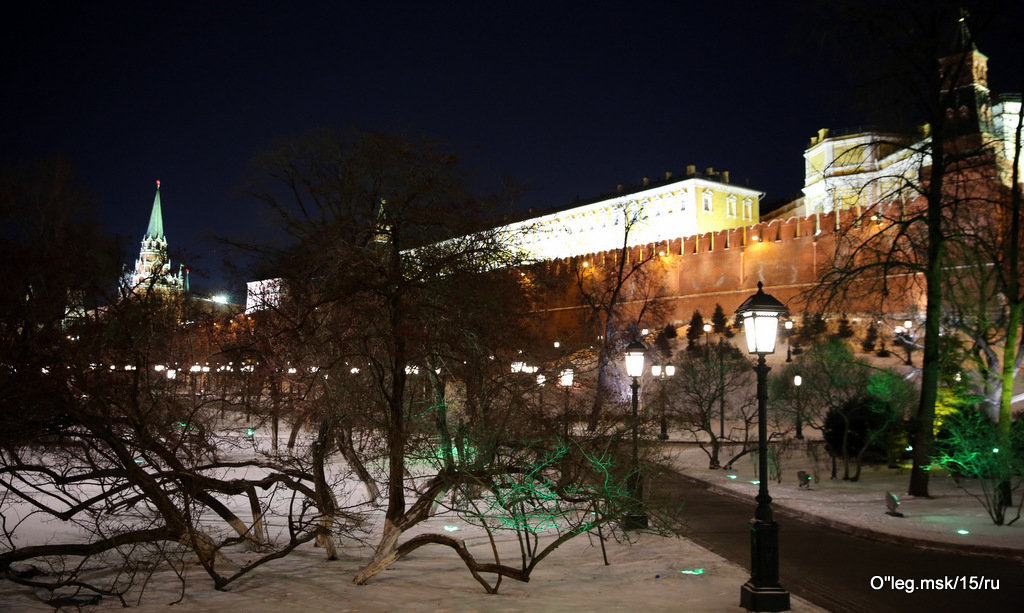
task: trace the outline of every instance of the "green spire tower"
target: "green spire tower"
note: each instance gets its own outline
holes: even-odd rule
[[[143,292],[152,289],[175,292],[187,291],[186,271],[182,265],[177,273],[172,273],[168,253],[168,243],[164,232],[160,191],[160,181],[156,181],[156,191],[146,233],[141,242],[140,253],[133,271],[127,276],[128,292]]]
[[[153,203],[147,231],[145,237],[147,239],[153,239],[166,240],[164,234],[161,203],[160,196],[160,181],[156,180],[156,186],[157,188]]]

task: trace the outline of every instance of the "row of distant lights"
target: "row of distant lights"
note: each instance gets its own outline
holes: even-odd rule
[[[202,365],[198,363],[194,364],[187,369],[190,374],[197,374],[215,372],[236,372],[233,362],[213,368],[208,364]],[[185,369],[170,368],[162,364],[158,364],[153,366],[154,372],[164,372],[167,379],[176,379],[178,373]],[[420,374],[420,368],[414,365],[410,365],[405,367],[405,373],[409,375],[416,375]],[[255,366],[251,364],[246,364],[236,369],[241,372],[250,373],[255,371]],[[139,368],[135,365],[124,365],[121,370],[128,372],[135,371]],[[290,367],[285,371],[289,374],[297,374],[300,370],[294,367]],[[316,373],[321,369],[317,366],[310,366],[307,372]],[[349,371],[352,374],[358,374],[361,368],[351,367]],[[92,371],[103,367],[99,365],[94,363],[89,365]],[[109,371],[117,371],[120,369],[115,365],[109,365]],[[50,368],[44,367],[41,370],[43,374],[49,374]],[[438,374],[442,371],[438,368],[434,372]],[[324,377],[328,378],[328,373],[324,373]]]
[[[236,372],[232,362],[228,364],[218,366],[214,369],[207,365],[201,365],[197,363],[188,368],[188,373],[197,374],[213,372]],[[164,372],[168,379],[175,379],[177,375],[182,369],[169,368],[165,365],[159,364],[154,366],[154,371],[159,372]],[[237,369],[239,372],[249,373],[254,372],[255,366],[251,364],[246,364]],[[407,366],[405,370],[407,374],[419,374],[419,368],[415,366]],[[295,367],[290,367],[285,371],[289,374],[297,374],[300,370]],[[308,368],[308,372],[316,374],[321,369],[317,366],[312,366]],[[361,370],[357,367],[351,367],[349,372],[352,374],[358,374]],[[136,367],[132,365],[126,365],[123,370],[136,370]],[[116,370],[116,366],[111,366],[110,370]],[[328,378],[328,373],[324,373],[324,378]],[[439,368],[436,372],[440,372]]]

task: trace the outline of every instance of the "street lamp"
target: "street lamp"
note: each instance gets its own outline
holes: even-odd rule
[[[787,353],[786,362],[789,363],[792,361],[791,354],[791,335],[793,326],[793,322],[791,320],[787,320],[784,325],[786,331],[787,345]]]
[[[703,325],[703,329],[705,333],[706,339],[706,346],[709,346],[709,335],[712,329],[712,325],[710,323],[706,323]]]
[[[797,409],[796,418],[796,429],[795,438],[799,440],[803,440],[802,429],[802,406],[800,401],[799,390],[802,383],[802,377],[798,374],[794,376],[793,383],[796,390],[797,399],[796,400]]]
[[[569,427],[570,393],[573,383],[574,371],[570,368],[566,368],[561,371],[559,379],[560,385],[564,388],[565,392],[564,420],[563,433],[564,437],[568,439]]]
[[[627,375],[632,377],[631,389],[632,393],[632,431],[631,470],[628,482],[628,487],[631,497],[642,500],[642,484],[639,471],[638,439],[639,441],[638,399],[639,383],[638,378],[642,376],[644,370],[645,346],[636,339],[625,349],[625,364]],[[646,515],[641,513],[631,513],[626,518],[623,528],[628,529],[648,528],[648,519]]]
[[[778,328],[778,319],[787,309],[782,303],[770,295],[764,293],[762,283],[758,281],[758,291],[741,304],[736,313],[742,317],[749,354],[757,354],[757,363],[754,369],[757,375],[758,425],[758,467],[759,487],[754,518],[751,522],[751,579],[741,587],[741,606],[752,611],[786,611],[790,609],[790,593],[779,585],[778,542],[778,526],[772,519],[771,500],[767,485],[767,430],[766,426],[767,374],[770,370],[765,361],[765,355],[774,353]]]
[[[675,370],[675,365],[667,365],[663,366],[659,364],[654,364],[651,368],[652,375],[656,378],[662,380],[662,389],[660,425],[660,432],[658,438],[661,440],[668,440],[667,425],[667,420],[665,410],[664,385],[663,381],[665,378],[674,376]]]
[[[542,411],[544,404],[543,399],[543,388],[546,382],[546,376],[543,374],[536,374],[536,380],[538,387],[538,404]]]
[[[895,325],[894,332],[894,344],[901,346],[904,350],[906,354],[905,363],[909,366],[913,366],[912,355],[914,347],[911,332],[912,321],[906,320],[903,326]]]

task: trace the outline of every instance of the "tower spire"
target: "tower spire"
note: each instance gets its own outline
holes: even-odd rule
[[[145,238],[150,239],[154,239],[165,240],[162,217],[162,213],[160,195],[160,181],[156,180],[156,186],[157,188],[153,204],[148,227]]]
[[[167,241],[164,231],[160,193],[160,181],[156,181],[157,188],[146,233],[141,242],[140,252],[133,271],[128,276],[128,287],[132,292],[145,291],[151,288],[166,291],[180,292],[186,285],[183,265],[176,274],[171,272]]]
[[[978,50],[971,35],[968,26],[967,21],[970,16],[966,9],[961,8],[958,20],[958,27],[952,53],[961,53]]]

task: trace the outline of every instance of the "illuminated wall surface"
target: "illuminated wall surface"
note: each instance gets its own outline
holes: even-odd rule
[[[906,187],[917,182],[919,169],[931,163],[927,155],[915,153],[920,147],[909,148],[911,144],[905,135],[868,132],[832,137],[827,137],[827,130],[821,130],[804,153],[805,167],[804,204],[802,214],[807,215],[855,208],[883,201],[891,201],[901,197],[910,198],[916,196]],[[926,139],[917,143],[924,146]]]
[[[500,229],[510,247],[524,252],[528,257],[541,261],[553,260],[661,242],[700,233],[750,225],[759,221],[759,204],[762,193],[751,189],[702,178],[689,178],[508,225]]]

